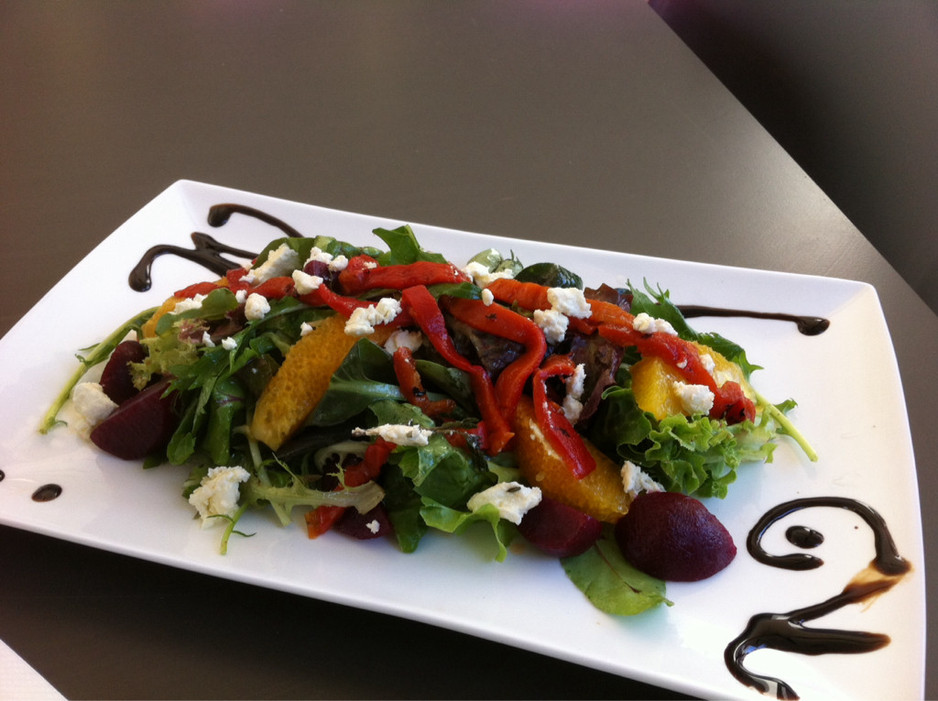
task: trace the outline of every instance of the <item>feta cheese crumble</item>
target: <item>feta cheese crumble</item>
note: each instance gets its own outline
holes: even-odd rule
[[[474,261],[467,264],[462,270],[472,281],[476,285],[480,287],[485,288],[495,280],[500,279],[509,279],[513,278],[513,271],[508,269],[492,273],[486,265],[477,261]]]
[[[665,320],[653,317],[642,311],[633,318],[633,329],[639,333],[648,334],[659,332],[676,336],[677,332],[669,322]]]
[[[210,468],[198,487],[190,494],[188,501],[197,511],[202,520],[202,527],[208,527],[224,519],[212,518],[216,516],[233,516],[238,506],[240,484],[247,481],[251,475],[241,466],[220,466]]]
[[[250,321],[262,320],[266,314],[270,312],[270,306],[268,300],[261,295],[256,293],[251,293],[247,298],[245,302],[245,317]]]
[[[568,317],[558,310],[552,309],[547,310],[535,310],[533,313],[533,321],[540,327],[544,334],[545,340],[549,343],[559,343],[565,336],[568,327],[569,321]]]
[[[563,401],[562,410],[567,419],[574,424],[579,418],[583,408],[583,404],[580,400],[583,394],[585,387],[585,365],[581,363],[576,366],[573,376],[572,375],[565,380],[566,394]]]
[[[664,491],[663,486],[654,480],[645,472],[641,468],[630,461],[625,461],[620,471],[623,486],[627,494],[634,499],[640,492],[655,492]]]
[[[488,503],[495,506],[499,513],[500,517],[518,525],[526,513],[540,503],[542,499],[542,493],[539,487],[528,487],[516,482],[501,482],[473,495],[466,504],[471,511],[476,512]]]
[[[323,278],[315,275],[308,274],[301,270],[293,270],[292,275],[296,292],[300,295],[305,295],[319,288],[323,282]]]
[[[101,384],[94,382],[83,382],[76,385],[72,391],[71,397],[74,408],[85,425],[76,426],[80,433],[85,433],[109,416],[113,411],[117,409],[118,405],[106,395]]]
[[[381,324],[389,323],[400,313],[402,308],[400,302],[393,298],[381,298],[377,304],[367,307],[362,307],[355,309],[347,321],[344,330],[347,335],[360,336],[369,335],[374,332],[374,327]]]
[[[206,329],[203,333],[201,340],[202,344],[210,348],[214,348],[216,344],[215,344],[210,335]]]
[[[680,381],[673,381],[672,386],[673,390],[680,400],[683,408],[686,413],[690,415],[701,414],[709,414],[714,402],[714,395],[706,385],[694,384],[687,384]]]
[[[229,336],[225,338],[221,341],[221,344],[224,349],[229,351],[233,350],[237,348],[237,342],[234,338]]]
[[[415,425],[395,424],[385,424],[367,429],[357,428],[352,431],[353,436],[378,436],[389,442],[399,446],[426,446],[433,431]]]
[[[256,267],[252,270],[255,280],[259,284],[265,282],[274,277],[286,276],[298,267],[299,259],[299,254],[285,243],[282,243],[279,247],[269,253],[265,262]]]
[[[178,301],[174,306],[172,313],[177,314],[192,310],[200,309],[206,297],[204,294],[197,294],[192,297]]]
[[[413,352],[419,349],[423,342],[423,336],[421,332],[402,329],[398,329],[391,334],[385,343],[384,348],[387,352],[393,355],[398,348],[406,347]]]
[[[494,301],[494,294],[488,288],[484,288],[481,293],[481,300],[485,306],[491,306]]]
[[[547,292],[547,299],[550,304],[552,309],[561,313],[569,317],[582,318],[590,318],[592,311],[588,302],[585,298],[583,291],[577,288],[549,288]]]

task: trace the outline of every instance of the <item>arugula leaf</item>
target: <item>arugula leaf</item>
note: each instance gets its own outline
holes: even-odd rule
[[[404,225],[392,230],[381,228],[374,229],[373,233],[384,241],[389,247],[388,251],[375,257],[380,265],[403,265],[421,261],[439,262],[444,263],[448,262],[446,258],[440,254],[426,251],[420,246],[412,229],[409,225]]]
[[[665,596],[665,583],[638,570],[624,559],[611,531],[608,527],[601,538],[587,551],[579,555],[562,559],[561,563],[568,577],[585,595],[594,606],[605,613],[626,616],[635,615],[662,604],[673,605]]]
[[[645,286],[646,293],[629,284],[632,297],[631,310],[634,315],[643,312],[654,317],[664,319],[672,325],[682,339],[697,342],[712,348],[731,361],[739,365],[748,380],[752,372],[762,368],[749,362],[744,349],[737,344],[716,333],[700,333],[691,328],[678,307],[670,299],[669,291],[651,288],[646,281]]]

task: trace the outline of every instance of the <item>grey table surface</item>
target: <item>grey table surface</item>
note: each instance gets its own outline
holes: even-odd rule
[[[288,2],[7,2],[0,4],[0,224],[4,272],[0,277],[0,333],[5,333],[69,269],[129,216],[176,179],[187,178],[336,208],[465,230],[712,263],[855,279],[876,286],[892,334],[903,381],[919,472],[929,594],[934,594],[938,568],[932,537],[936,527],[933,408],[938,391],[938,319],[865,238],[643,2]],[[68,698],[551,697],[670,698],[671,692],[445,630],[184,572],[5,527],[0,532],[0,636]],[[929,665],[925,697],[938,697],[938,670]],[[486,660],[492,674],[480,675],[468,659]],[[359,667],[363,647],[381,652]],[[292,615],[272,619],[268,612],[285,609]]]

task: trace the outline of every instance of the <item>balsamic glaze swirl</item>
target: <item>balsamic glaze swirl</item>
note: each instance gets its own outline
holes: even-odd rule
[[[866,568],[856,575],[839,594],[819,603],[785,613],[763,613],[752,616],[745,630],[725,648],[724,657],[728,669],[739,681],[764,693],[772,693],[779,699],[798,699],[798,695],[791,686],[778,678],[753,673],[745,668],[744,661],[748,654],[763,648],[813,655],[832,653],[865,653],[881,648],[890,642],[889,636],[877,633],[831,629],[809,628],[803,624],[851,604],[863,602],[889,590],[911,569],[910,565],[899,553],[884,520],[874,509],[864,503],[848,498],[828,496],[798,499],[786,502],[770,509],[750,531],[746,547],[755,559],[767,565],[793,570],[813,569],[823,564],[822,559],[803,553],[771,555],[761,545],[762,536],[777,521],[798,510],[810,507],[831,507],[847,509],[860,516],[874,534],[875,557]],[[816,531],[798,525],[785,531],[789,541],[802,547],[815,547],[824,537]]]

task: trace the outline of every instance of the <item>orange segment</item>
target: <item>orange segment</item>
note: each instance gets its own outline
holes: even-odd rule
[[[164,302],[141,328],[142,335],[145,339],[156,336],[156,327],[157,323],[162,316],[172,311],[181,299],[174,296],[165,300]]]
[[[340,315],[332,315],[318,322],[313,331],[300,339],[288,352],[283,363],[262,393],[257,403],[250,430],[252,436],[276,451],[288,437],[301,426],[314,409],[328,388],[330,380],[360,336],[347,335],[344,331],[346,319]],[[392,331],[385,326],[378,326],[368,338],[377,343],[383,343]]]
[[[604,522],[614,523],[627,512],[631,500],[623,487],[620,467],[584,438],[587,448],[596,460],[596,469],[584,478],[576,479],[559,454],[552,449],[536,424],[532,399],[523,395],[516,411],[514,425],[515,436],[514,451],[521,472],[530,485],[539,487],[546,496],[578,509]]]
[[[683,405],[680,397],[672,384],[676,381],[684,382],[684,378],[678,369],[658,357],[647,356],[632,366],[630,370],[632,378],[632,390],[640,408],[652,414],[659,420],[671,415],[683,413]],[[734,381],[739,383],[747,397],[753,399],[755,395],[739,366],[727,359],[715,350],[701,344],[693,343],[701,355],[709,354],[714,362],[713,376],[719,387],[726,381]]]

